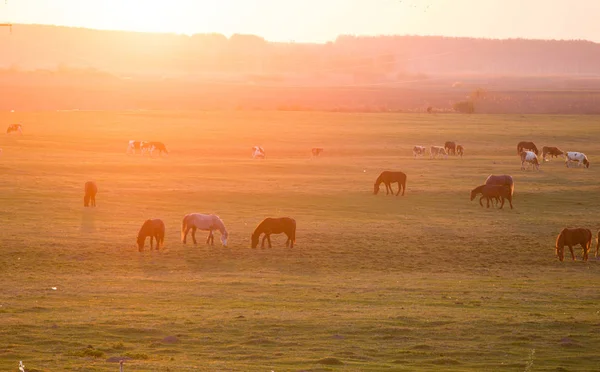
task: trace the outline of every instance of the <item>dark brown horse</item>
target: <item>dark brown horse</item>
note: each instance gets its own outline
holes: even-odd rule
[[[573,245],[581,245],[583,252],[583,261],[587,261],[588,257],[588,254],[592,244],[592,233],[589,229],[581,228],[564,228],[557,237],[556,244],[556,254],[560,261],[564,261],[564,247],[565,245],[569,247],[573,261],[576,260],[573,249]]]
[[[139,252],[143,252],[146,238],[149,236],[150,238],[150,245],[152,251],[153,249],[153,240],[156,239],[156,250],[159,250],[160,246],[164,246],[165,226],[162,220],[158,219],[147,219],[144,223],[138,233],[137,238],[137,243]]]
[[[406,187],[406,179],[407,177],[405,173],[401,172],[383,171],[376,180],[374,184],[374,195],[378,194],[380,184],[384,183],[386,187],[386,195],[390,194],[390,191],[393,195],[392,183],[398,183],[399,188],[396,194],[397,197],[402,189],[402,195],[404,195]]]
[[[456,155],[456,143],[451,141],[446,141],[448,142],[445,142],[444,148],[446,151],[448,155]]]
[[[262,241],[261,248],[264,248],[265,238],[268,242],[269,248],[272,248],[270,237],[271,234],[279,234],[284,233],[288,238],[286,242],[286,247],[293,248],[296,236],[296,222],[293,218],[285,217],[280,218],[265,218],[255,229],[251,237],[251,246],[254,250],[257,247],[261,233],[264,234]]]
[[[512,196],[510,187],[505,185],[481,185],[472,190],[471,193],[470,200],[472,201],[479,194],[483,194],[479,200],[480,205],[483,207],[482,201],[483,197],[487,199],[487,208],[491,207],[490,206],[490,200],[496,198],[501,198],[501,204],[500,209],[502,209],[505,203],[505,199],[509,201],[511,209],[513,209],[512,200]]]
[[[320,156],[321,154],[324,150],[323,148],[312,148],[312,150],[311,151],[313,156],[316,157]]]
[[[564,152],[558,148],[557,147],[553,147],[545,146],[542,149],[542,156],[544,160],[548,160],[546,158],[547,154],[551,156],[551,158],[557,157],[561,155],[564,155]]]
[[[463,157],[464,151],[464,147],[461,145],[457,145],[456,150],[457,155],[460,155],[461,159]]]
[[[519,155],[525,150],[533,151],[536,155],[539,155],[539,151],[535,144],[533,142],[527,141],[522,141],[518,143],[517,148],[517,154]]]
[[[90,206],[90,201],[91,203],[91,207],[96,207],[96,202],[95,197],[98,191],[98,188],[95,182],[91,181],[89,181],[85,183],[84,190],[85,193],[84,198],[84,207],[86,207]]]

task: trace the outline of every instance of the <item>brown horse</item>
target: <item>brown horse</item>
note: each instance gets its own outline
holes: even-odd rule
[[[393,196],[392,183],[398,183],[399,188],[396,194],[397,197],[402,189],[402,195],[404,196],[405,191],[406,187],[406,179],[407,177],[405,173],[401,172],[383,171],[376,180],[374,184],[374,195],[378,194],[380,184],[384,183],[386,187],[386,196],[391,192]]]
[[[91,203],[91,207],[96,207],[96,204],[95,197],[98,191],[98,188],[95,182],[91,181],[89,181],[85,183],[84,190],[85,193],[84,198],[84,207],[86,207],[90,206],[90,201]]]
[[[271,234],[279,234],[284,233],[288,238],[286,242],[286,247],[294,248],[294,246],[296,235],[296,222],[293,218],[285,217],[280,218],[265,218],[255,229],[251,237],[251,246],[254,250],[257,247],[261,233],[264,234],[262,241],[261,248],[264,248],[265,238],[268,242],[269,248],[272,248],[270,237]]]
[[[153,240],[156,239],[156,250],[159,250],[160,246],[164,246],[165,226],[162,220],[158,219],[147,219],[144,223],[139,231],[137,236],[137,240],[138,248],[139,252],[143,252],[146,238],[149,236],[150,238],[150,242],[151,250],[153,250]]]
[[[325,150],[322,148],[312,148],[311,152],[312,154],[312,156],[317,157],[321,155],[321,153]]]
[[[546,156],[550,154],[551,158],[557,157],[561,155],[565,155],[563,151],[556,147],[543,146],[542,151],[542,156],[545,161],[547,161]]]
[[[592,244],[592,233],[589,229],[581,228],[564,228],[557,237],[556,244],[556,254],[560,261],[564,261],[564,247],[566,244],[569,248],[574,262],[576,260],[573,249],[573,245],[581,245],[583,252],[583,261],[587,261],[588,257],[588,254]]]
[[[537,155],[539,155],[539,151],[535,144],[533,142],[529,141],[522,141],[518,143],[517,148],[517,154],[520,155],[524,150],[528,150],[532,151]]]
[[[471,193],[470,200],[472,201],[479,194],[483,194],[479,200],[480,205],[483,207],[482,201],[483,197],[487,199],[487,208],[491,207],[490,206],[490,199],[497,198],[501,198],[501,204],[500,209],[502,209],[505,203],[505,199],[509,201],[511,209],[513,209],[511,187],[504,185],[481,185],[472,190]]]
[[[452,141],[446,141],[444,145],[444,149],[445,149],[448,155],[456,155],[456,143]]]
[[[456,150],[457,155],[460,155],[461,159],[463,157],[464,151],[464,147],[461,145],[457,145]]]
[[[510,187],[511,195],[512,197],[514,194],[514,181],[511,175],[489,175],[486,180],[485,183],[487,185],[505,185]]]

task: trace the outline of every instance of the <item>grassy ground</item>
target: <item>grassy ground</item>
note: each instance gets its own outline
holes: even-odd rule
[[[16,370],[20,359],[30,371],[118,371],[118,364],[108,358],[129,357],[125,371],[347,371],[362,370],[379,371],[590,371],[600,364],[600,295],[596,288],[600,266],[592,254],[590,262],[558,262],[554,254],[554,238],[564,226],[582,226],[598,231],[597,209],[600,205],[598,127],[596,117],[323,114],[319,113],[108,112],[0,113],[0,123],[22,122],[25,135],[1,135],[0,239],[0,370]],[[521,139],[587,153],[593,166],[589,169],[567,169],[561,160],[543,164],[540,172],[521,172],[515,146]],[[180,244],[179,231],[182,215],[192,212],[217,213],[230,231],[229,247]],[[515,210],[486,209],[469,200],[469,192],[491,173],[515,176]],[[274,237],[272,249],[250,250],[250,233],[262,218],[269,216],[292,216],[298,221],[297,248],[285,249],[283,236]],[[134,245],[137,231],[146,218],[162,218],[168,226],[165,251],[138,253]],[[385,169],[406,171],[409,183],[405,197],[372,196],[373,180]],[[440,144],[453,139],[466,147],[466,157],[443,160],[412,159],[411,146]],[[163,140],[172,152],[164,158],[124,155],[128,139]],[[96,209],[82,208],[83,183],[94,179],[100,188]],[[250,159],[250,148],[260,143],[269,154],[266,161]],[[311,147],[325,147],[323,158],[311,159]]]

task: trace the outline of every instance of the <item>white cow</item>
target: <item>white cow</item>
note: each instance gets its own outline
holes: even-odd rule
[[[532,151],[522,151],[520,154],[522,164],[521,169],[521,170],[525,170],[525,163],[530,163],[533,167],[533,168],[538,170],[539,172],[539,161],[537,155]]]
[[[253,150],[252,157],[253,158],[258,158],[265,159],[266,155],[264,149],[260,146],[255,146],[251,149]]]
[[[587,157],[584,153],[576,152],[566,152],[566,154],[565,163],[568,168],[570,162],[577,162],[579,166],[583,164],[586,168],[589,168],[590,164],[590,163]]]
[[[127,150],[126,153],[132,153],[134,154],[139,152],[141,148],[141,143],[145,141],[134,140],[130,140],[128,144]]]
[[[444,156],[444,158],[447,158],[447,153],[444,147],[442,146],[431,146],[430,149],[430,160],[431,158],[435,158],[438,156]]]
[[[414,146],[413,150],[413,154],[416,159],[417,156],[421,156],[422,157],[426,152],[426,147],[422,146]]]

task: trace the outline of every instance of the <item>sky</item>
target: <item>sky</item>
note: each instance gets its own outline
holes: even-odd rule
[[[600,42],[600,27],[595,26],[600,12],[600,0],[161,0],[5,0],[0,2],[0,23],[53,24],[79,27],[150,32],[169,32],[187,34],[216,32],[229,36],[235,33],[255,34],[272,41],[319,42],[333,41],[339,35],[432,35],[492,38],[583,39]]]

